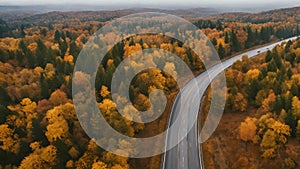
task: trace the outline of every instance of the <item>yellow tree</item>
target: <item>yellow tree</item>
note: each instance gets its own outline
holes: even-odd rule
[[[167,89],[170,90],[174,90],[178,89],[176,88],[177,82],[176,84],[177,78],[177,74],[176,69],[174,63],[168,62],[167,62],[164,67],[164,70],[167,74],[167,72],[171,74],[170,75],[168,74],[165,75],[166,79],[166,83],[165,84]]]
[[[293,115],[294,117],[299,119],[300,117],[300,102],[297,96],[294,96],[292,99],[292,109]]]
[[[7,123],[10,125],[12,125],[22,130],[26,133],[27,133],[27,138],[30,139],[31,139],[32,135],[31,128],[32,130],[32,120],[38,118],[36,110],[37,106],[36,102],[31,101],[29,98],[24,98],[20,103],[15,106],[8,106],[8,108],[12,111],[14,111],[18,113],[15,115],[9,115],[7,119]]]
[[[93,139],[91,139],[88,144],[86,150],[83,155],[79,158],[75,165],[75,168],[78,169],[88,169],[92,168],[94,163],[98,161],[98,157],[100,156],[100,149],[96,144]],[[96,164],[95,164],[96,166],[98,165]]]
[[[48,147],[40,148],[35,142],[31,144],[32,150],[33,148],[33,153],[29,154],[28,156],[23,159],[19,167],[19,169],[29,169],[27,168],[35,169],[48,168],[52,168],[56,165],[57,159],[56,160],[57,151],[56,147],[52,145],[46,146]]]
[[[276,97],[273,91],[270,91],[268,97],[265,99],[264,100],[262,103],[262,107],[264,112],[271,112],[273,109],[274,104],[276,99]]]
[[[110,92],[107,87],[103,85],[101,88],[100,93],[100,94],[103,98],[107,98],[110,94]]]
[[[125,157],[118,156],[109,152],[104,152],[103,155],[103,160],[107,165],[108,163],[108,167],[118,166],[124,169],[129,169],[128,159],[129,158]]]
[[[164,71],[166,72],[170,72],[170,75],[175,79],[177,79],[177,72],[176,72],[174,63],[170,62],[167,62],[164,67]]]
[[[242,112],[246,110],[247,106],[247,101],[241,93],[237,93],[234,97],[233,104],[233,110],[236,111],[242,111]]]
[[[53,79],[52,78],[55,74],[55,66],[54,68],[53,64],[49,63],[47,64],[46,65],[44,70],[44,74],[45,78],[49,79]]]
[[[97,161],[93,163],[92,168],[93,169],[107,169],[107,165],[101,161]]]
[[[290,127],[287,125],[281,122],[276,120],[271,117],[271,114],[266,114],[261,117],[258,122],[259,129],[258,132],[262,136],[262,140],[260,145],[262,149],[263,153],[263,157],[267,158],[271,158],[275,157],[275,153],[278,148],[282,147],[287,141],[287,137],[290,136]]]
[[[141,111],[144,111],[151,107],[149,99],[143,94],[139,93],[140,94],[137,94],[134,100],[134,104],[137,109]]]
[[[247,152],[247,143],[250,141],[256,142],[257,140],[256,133],[257,129],[256,122],[257,124],[257,120],[258,119],[254,118],[247,117],[243,123],[242,121],[239,129],[241,130],[239,130],[241,141],[242,139],[245,143],[246,150]]]
[[[82,157],[79,158],[75,165],[75,168],[78,169],[88,169],[92,168],[93,162],[96,158],[95,156],[85,152]]]
[[[260,92],[259,90],[255,98],[255,102],[257,106],[261,106],[263,102],[268,96],[268,91],[264,90],[260,90]]]
[[[279,120],[282,122],[285,122],[285,120],[287,116],[287,114],[285,110],[283,109],[282,109],[279,116]]]
[[[128,42],[124,47],[124,58],[134,53],[142,50],[142,46],[138,43],[137,43],[134,45],[133,46],[129,46]]]
[[[2,124],[1,126],[0,124],[0,140],[1,144],[0,145],[0,149],[5,150],[3,151],[11,152],[17,154],[19,151],[20,146],[19,139],[18,135],[14,133],[14,130],[9,128],[10,127],[6,124]]]
[[[270,128],[275,132],[276,136],[276,140],[278,144],[285,144],[287,141],[287,136],[290,136],[290,131],[291,131],[289,126],[279,121],[275,121],[275,122],[271,124]]]
[[[141,93],[146,94],[148,93],[150,85],[152,87],[154,87],[157,89],[165,90],[166,83],[166,79],[164,75],[162,74],[161,70],[157,69],[148,69],[148,70],[139,74],[136,79],[135,86],[137,86],[141,92]]]
[[[48,111],[47,110],[46,119],[47,119],[49,123],[47,127],[46,126],[47,130],[45,134],[47,138],[50,142],[53,142],[57,140],[58,139],[64,139],[68,137],[69,133],[69,129],[68,124],[64,116],[63,115],[64,111],[62,111],[62,106],[57,106],[52,109]]]
[[[262,141],[260,145],[262,148],[263,152],[262,156],[265,158],[274,158],[275,156],[276,139],[275,136],[276,138],[275,132],[269,129],[268,129],[266,133],[264,135]]]
[[[257,69],[252,69],[248,71],[245,76],[245,81],[247,85],[251,80],[256,79],[257,79],[260,73],[261,72]]]
[[[100,103],[98,104],[99,108],[104,116],[107,122],[114,128],[118,131],[129,136],[133,137],[135,133],[136,132],[144,128],[144,124],[134,123],[131,121],[134,119],[136,120],[141,118],[134,107],[130,105],[126,105],[124,108],[124,113],[125,117],[123,117],[117,112],[116,107],[113,101],[109,99],[105,99]],[[119,140],[114,140],[111,138],[106,138],[106,140],[114,141],[118,142],[120,147],[126,148],[131,148],[131,145],[128,144],[123,141]],[[104,131],[99,131],[102,132],[106,132]]]

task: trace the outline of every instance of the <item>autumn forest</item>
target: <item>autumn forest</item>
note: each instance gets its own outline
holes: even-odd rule
[[[135,12],[130,10],[110,11],[60,12],[53,12],[29,15],[19,15],[7,17],[0,13],[0,169],[42,169],[46,168],[107,169],[156,169],[161,167],[161,155],[141,159],[118,156],[99,147],[94,140],[87,136],[78,119],[74,108],[72,94],[72,81],[77,84],[88,82],[90,77],[83,73],[73,74],[74,66],[81,50],[90,37],[99,29],[116,18]],[[226,105],[222,119],[214,134],[202,145],[204,164],[207,169],[230,168],[236,169],[245,168],[299,168],[300,152],[300,38],[293,41],[287,41],[266,52],[252,58],[244,57],[225,70],[226,80]],[[95,94],[98,106],[106,120],[114,129],[127,136],[141,138],[155,135],[166,130],[171,107],[180,87],[175,81],[177,65],[171,61],[163,65],[163,69],[148,69],[135,76],[128,89],[121,83],[119,87],[120,90],[129,90],[131,101],[136,109],[144,111],[150,107],[149,95],[155,89],[160,89],[166,93],[168,101],[163,114],[155,121],[148,123],[137,123],[120,116],[111,95],[111,79],[118,65],[127,57],[133,53],[144,49],[153,48],[163,49],[178,55],[188,66],[196,76],[205,71],[205,66],[192,50],[178,40],[160,35],[136,35],[123,40],[113,47],[105,56],[98,68],[95,83]],[[236,55],[261,46],[300,35],[300,7],[281,9],[257,13],[228,13],[199,17],[178,13],[196,26],[207,36],[223,61]],[[209,111],[210,93],[209,87],[202,101],[204,103],[200,110],[204,116]],[[131,148],[131,144],[120,140],[120,147]],[[145,62],[157,65],[161,62],[149,58]],[[129,115],[133,110],[126,106],[123,111]],[[133,62],[132,69],[141,66]],[[110,38],[116,38],[109,34]],[[165,72],[175,72],[170,74]],[[122,97],[118,98],[122,102]]]

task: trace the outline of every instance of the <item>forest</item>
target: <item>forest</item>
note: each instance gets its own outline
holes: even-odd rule
[[[235,62],[232,67],[226,70],[227,84],[227,101],[224,116],[216,132],[208,142],[204,143],[207,151],[207,158],[212,161],[209,163],[208,168],[213,168],[218,164],[221,168],[230,166],[233,168],[265,168],[269,167],[278,168],[297,168],[299,159],[299,150],[298,146],[299,138],[299,126],[300,122],[298,114],[299,112],[299,75],[300,39],[288,42],[276,47],[272,50],[253,59],[249,59],[245,55],[242,60]],[[223,162],[217,163],[212,163],[213,159],[220,157],[221,153],[227,154],[231,153],[234,157],[219,160]],[[220,146],[218,153],[215,146]],[[224,142],[216,142],[217,138]],[[235,144],[235,149],[232,148],[232,144]]]
[[[79,79],[74,79],[73,71],[76,60],[81,50],[93,33],[117,16],[118,12],[112,11],[106,13],[86,12],[78,14],[74,12],[51,12],[7,20],[0,17],[0,168],[31,168],[35,169],[46,168],[88,168],[99,169],[160,168],[161,155],[143,159],[134,159],[118,156],[102,149],[96,144],[94,139],[88,137],[77,119],[72,100],[72,80],[79,84],[88,81],[88,77],[83,73],[75,76]],[[204,144],[205,163],[208,168],[217,168],[221,165],[234,168],[264,168],[271,164],[276,168],[280,166],[292,168],[299,166],[300,149],[297,145],[300,137],[300,75],[300,39],[294,41],[290,41],[253,59],[249,59],[245,56],[226,71],[227,85],[227,101],[223,119],[213,137]],[[191,22],[195,24],[208,38],[218,53],[221,59],[227,59],[243,51],[300,34],[300,8],[292,8],[247,15],[243,13],[218,15],[201,18],[190,18]],[[106,119],[114,129],[128,136],[145,137],[159,133],[167,127],[168,112],[170,108],[166,108],[165,112],[157,121],[149,123],[135,123],[123,117],[119,114],[113,101],[110,90],[112,76],[121,61],[131,54],[142,49],[155,48],[167,50],[177,55],[188,65],[196,76],[206,70],[202,62],[188,47],[177,40],[165,36],[153,35],[137,35],[125,39],[117,44],[105,57],[99,66],[96,78],[96,89],[95,93],[99,108]],[[180,89],[173,78],[176,74],[168,74],[163,70],[176,71],[176,64],[169,62],[163,66],[165,70],[153,69],[145,70],[136,76],[130,86],[131,100],[137,110],[145,110],[149,108],[149,93],[155,89],[162,89],[167,95],[169,107]],[[222,155],[236,150],[230,142],[239,144],[240,151],[233,156],[220,163],[216,160]],[[233,130],[226,120],[235,117],[237,130]],[[216,138],[222,138],[228,144],[222,145],[216,142]],[[126,143],[120,141],[120,147],[131,147]],[[233,133],[234,137],[228,137],[228,132]],[[158,64],[154,59],[147,62]],[[216,150],[224,146],[224,150]],[[131,111],[128,107],[127,114]]]

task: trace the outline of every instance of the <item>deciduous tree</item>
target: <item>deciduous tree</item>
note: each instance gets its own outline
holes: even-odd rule
[[[241,122],[240,129],[239,131],[241,140],[243,140],[245,142],[246,152],[247,150],[247,144],[250,140],[251,141],[255,143],[257,142],[257,138],[258,136],[256,134],[257,129],[256,122],[257,124],[257,120],[258,119],[254,118],[247,117],[244,122]]]

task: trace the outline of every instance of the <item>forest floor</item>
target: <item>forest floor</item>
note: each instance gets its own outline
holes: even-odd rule
[[[141,132],[136,134],[135,137],[144,138],[145,138],[157,135],[161,133],[166,130],[167,124],[171,110],[172,106],[177,94],[177,92],[172,92],[168,97],[168,102],[167,102],[165,110],[160,117],[152,122],[148,123],[145,124],[145,128]],[[157,155],[152,157],[135,159],[131,158],[129,162],[133,169],[160,169],[161,165],[161,160],[162,156],[161,155]],[[146,147],[147,148],[151,149],[156,145],[152,145],[148,146],[145,146],[145,151],[147,151]]]
[[[294,138],[289,138],[289,142],[285,145],[284,149],[278,150],[277,156],[273,159],[265,159],[261,157],[261,152],[260,145],[250,142],[246,144],[239,137],[239,127],[241,122],[245,120],[247,116],[254,117],[259,116],[254,108],[250,108],[247,112],[239,113],[225,112],[216,130],[212,136],[208,140],[202,144],[203,148],[203,152],[205,165],[205,169],[267,169],[271,168],[276,169],[280,169],[287,168],[284,164],[284,159],[288,157],[292,158],[295,162],[299,161],[300,149],[299,141]],[[300,166],[296,166],[297,169]]]

